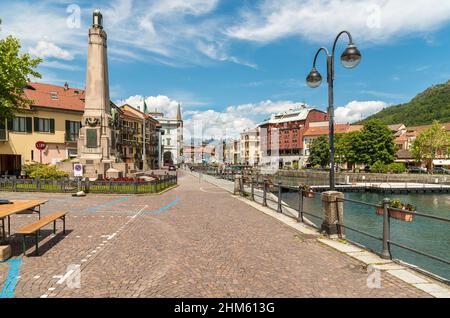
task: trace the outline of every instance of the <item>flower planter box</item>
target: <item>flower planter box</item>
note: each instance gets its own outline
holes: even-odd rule
[[[406,213],[388,208],[388,210],[390,217],[403,221],[408,222],[412,222],[413,220],[413,214],[411,213]],[[381,215],[381,217],[384,213],[384,208],[382,207],[378,207],[376,211],[377,213],[377,215]],[[406,212],[407,212],[407,210],[403,210]]]
[[[311,191],[307,192],[303,192],[303,196],[307,198],[313,198],[315,197],[315,193]]]

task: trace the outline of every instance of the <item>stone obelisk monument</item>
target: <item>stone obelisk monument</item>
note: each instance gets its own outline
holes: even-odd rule
[[[107,35],[103,28],[103,17],[99,10],[93,12],[93,25],[89,30],[89,38],[87,68],[87,74],[85,98],[85,108],[78,143],[78,148],[79,162],[84,165],[84,176],[91,178],[105,177],[107,171],[115,160],[111,155],[111,149],[113,145],[111,143],[112,136],[110,104],[108,70],[107,51]]]

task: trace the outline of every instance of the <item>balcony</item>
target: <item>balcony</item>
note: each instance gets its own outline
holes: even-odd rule
[[[77,133],[72,133],[66,132],[65,135],[65,141],[68,142],[76,142],[79,138],[79,134]]]

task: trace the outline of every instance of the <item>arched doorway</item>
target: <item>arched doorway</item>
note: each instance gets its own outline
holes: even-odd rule
[[[163,156],[163,160],[164,166],[174,165],[173,164],[173,157],[172,152],[168,151],[166,152],[165,152]]]

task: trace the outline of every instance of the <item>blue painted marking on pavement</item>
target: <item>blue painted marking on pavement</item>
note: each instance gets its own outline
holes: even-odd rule
[[[150,214],[159,215],[166,211],[178,203],[179,203],[180,199],[178,198],[168,204],[155,211],[151,211],[143,213],[144,214]]]
[[[95,211],[104,207],[105,207],[119,203],[129,199],[128,195],[127,197],[123,197],[106,203],[95,207],[88,208],[87,210],[91,212],[95,212]]]
[[[14,291],[17,284],[18,278],[20,272],[20,268],[22,264],[22,259],[14,259],[4,262],[10,264],[8,272],[8,275],[0,295],[0,298],[13,298],[14,296]]]

